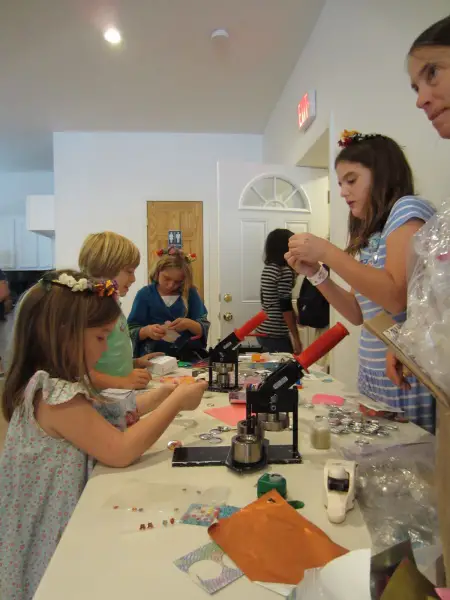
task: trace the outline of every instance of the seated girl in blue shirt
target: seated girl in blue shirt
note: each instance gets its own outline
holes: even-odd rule
[[[128,320],[129,328],[133,343],[135,358],[153,352],[161,352],[182,359],[189,360],[204,357],[210,323],[207,319],[207,310],[193,284],[191,262],[195,259],[195,255],[186,255],[181,251],[173,248],[158,252],[159,257],[151,276],[152,283],[139,291],[136,296]],[[163,340],[175,332],[180,336],[174,341]]]

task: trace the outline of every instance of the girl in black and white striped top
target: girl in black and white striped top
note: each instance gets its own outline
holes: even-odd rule
[[[296,278],[295,272],[290,268],[284,258],[284,254],[288,251],[288,240],[294,233],[286,229],[276,229],[267,236],[265,247],[265,265],[261,277],[261,306],[268,316],[267,320],[256,329],[258,341],[265,352],[288,352],[301,353],[301,344],[296,323],[296,319],[292,303],[292,290],[295,284]]]

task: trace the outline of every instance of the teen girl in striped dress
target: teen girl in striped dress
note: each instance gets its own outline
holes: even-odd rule
[[[362,325],[365,320],[372,318],[384,310],[391,314],[398,322],[404,321],[407,297],[407,263],[412,235],[435,213],[434,208],[426,201],[414,195],[414,187],[411,169],[402,150],[393,139],[377,134],[363,134],[345,131],[339,144],[342,148],[335,162],[341,193],[349,208],[349,242],[345,252],[325,240],[310,234],[294,235],[289,242],[288,262],[298,272],[307,276],[336,310],[354,325]],[[413,379],[409,390],[397,388],[386,375],[386,346],[363,327],[360,338],[358,387],[361,393],[376,400],[381,400],[396,408],[401,408],[408,419],[429,431],[434,431],[435,421],[434,401],[428,390]],[[327,271],[319,263],[325,263],[351,287],[349,292],[329,279]]]

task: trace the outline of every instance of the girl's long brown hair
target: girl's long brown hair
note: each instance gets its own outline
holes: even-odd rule
[[[103,326],[114,322],[120,316],[120,307],[114,297],[102,297],[92,292],[72,292],[70,288],[62,285],[38,282],[21,299],[15,321],[11,362],[6,377],[2,399],[2,411],[7,421],[11,420],[14,410],[23,403],[23,394],[27,384],[36,371],[44,370],[53,378],[59,378],[70,382],[85,381],[88,376],[84,355],[84,333],[86,329]],[[47,274],[46,281],[58,278],[60,274],[66,273],[78,280],[84,276],[80,273],[66,270]]]
[[[150,278],[153,282],[158,283],[159,276],[162,271],[173,268],[182,270],[184,277],[184,279],[179,291],[185,307],[185,315],[188,315],[188,302],[189,292],[193,285],[193,277],[192,268],[186,256],[180,251],[173,254],[168,254],[161,256],[150,273]]]
[[[358,163],[371,170],[372,176],[371,196],[364,219],[358,219],[350,213],[348,222],[349,240],[346,250],[349,254],[354,255],[367,245],[371,235],[382,231],[394,204],[403,196],[414,195],[414,182],[411,168],[401,147],[391,138],[380,135],[376,135],[353,141],[340,151],[335,161],[335,167],[341,162]]]

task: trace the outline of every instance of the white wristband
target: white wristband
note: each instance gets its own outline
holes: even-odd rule
[[[308,277],[309,282],[314,286],[317,286],[321,284],[328,278],[329,274],[326,268],[322,265],[321,264],[320,268],[317,273],[310,277]]]

